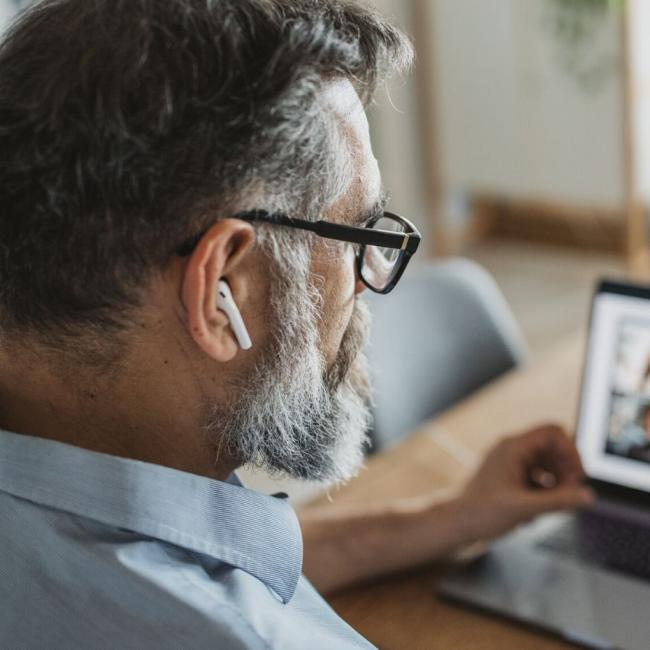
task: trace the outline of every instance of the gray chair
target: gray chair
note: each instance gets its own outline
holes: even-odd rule
[[[385,296],[367,293],[367,298],[373,317],[368,353],[375,397],[373,430],[371,434],[374,451],[399,441],[428,419],[507,371],[521,364],[526,359],[526,345],[514,317],[493,278],[479,265],[464,259],[453,259],[409,271],[392,293]]]

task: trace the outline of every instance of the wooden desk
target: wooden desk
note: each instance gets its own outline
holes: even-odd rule
[[[367,467],[353,482],[330,495],[333,500],[341,502],[371,502],[381,498],[422,494],[433,488],[446,487],[463,480],[484,451],[502,436],[551,420],[572,429],[575,423],[583,352],[583,337],[576,335],[562,343],[543,359],[523,370],[508,374],[426,425],[417,433],[402,444],[369,460]],[[348,590],[331,598],[330,603],[344,619],[380,648],[439,649],[557,650],[573,647],[561,642],[489,616],[444,603],[433,595],[436,568],[426,568]]]

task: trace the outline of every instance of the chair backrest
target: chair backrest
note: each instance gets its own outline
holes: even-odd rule
[[[366,295],[373,317],[368,354],[375,395],[373,439],[373,450],[380,449],[402,439],[429,418],[525,360],[526,345],[512,313],[494,280],[483,268],[468,260],[454,259],[421,267],[407,275],[390,295]]]

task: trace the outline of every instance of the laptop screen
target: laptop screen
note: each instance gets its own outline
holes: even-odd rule
[[[577,442],[588,477],[627,487],[650,492],[650,289],[606,282],[601,284],[594,298],[591,325],[577,434]]]

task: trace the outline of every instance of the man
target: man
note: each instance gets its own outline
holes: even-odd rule
[[[618,454],[623,455],[642,462],[650,462],[650,404],[643,402],[637,408],[637,416],[634,420],[625,424],[622,429],[621,435],[611,447],[611,451]]]
[[[346,0],[45,0],[20,19],[0,48],[0,356],[0,648],[350,648],[370,645],[332,612],[301,572],[304,534],[306,573],[321,591],[440,557],[469,542],[491,538],[544,511],[588,504],[577,453],[561,432],[550,426],[508,440],[493,450],[463,492],[442,502],[435,494],[360,511],[333,508],[304,511],[301,530],[293,510],[282,498],[254,493],[239,485],[233,471],[245,463],[301,478],[344,482],[359,468],[367,423],[368,392],[361,353],[366,313],[358,297],[366,286],[381,291],[398,278],[409,255],[381,257],[383,249],[414,252],[418,236],[406,221],[389,215],[398,233],[387,239],[372,226],[383,211],[379,172],[371,150],[363,104],[386,73],[408,66],[412,50],[400,33],[369,10]],[[550,476],[555,487],[534,488],[531,476]]]

